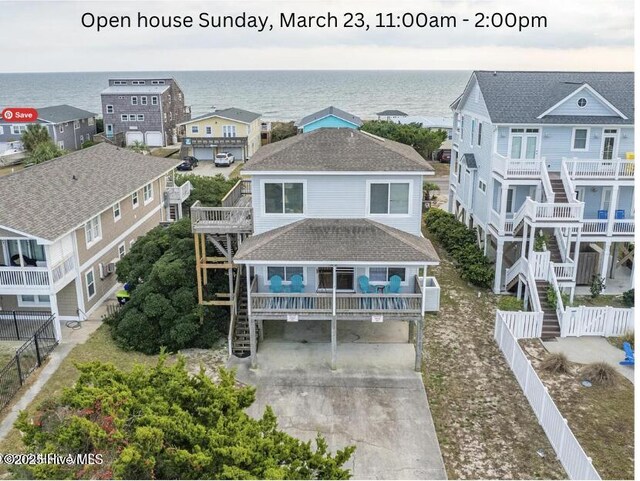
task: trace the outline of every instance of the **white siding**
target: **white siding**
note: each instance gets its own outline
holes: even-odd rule
[[[368,218],[416,235],[420,234],[422,198],[422,175],[409,176],[353,175],[266,176],[257,174],[252,178],[253,192],[252,199],[254,211],[254,233],[258,234],[305,218]],[[368,215],[368,182],[383,182],[390,181],[408,181],[411,185],[409,215]],[[305,195],[305,212],[301,214],[265,214],[263,204],[263,182],[266,180],[294,182],[302,181],[306,182]]]

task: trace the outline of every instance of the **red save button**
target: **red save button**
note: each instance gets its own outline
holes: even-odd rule
[[[10,107],[3,110],[1,115],[2,119],[8,122],[13,122],[17,123],[22,122],[34,122],[37,120],[38,116],[37,110],[33,108],[26,108]]]

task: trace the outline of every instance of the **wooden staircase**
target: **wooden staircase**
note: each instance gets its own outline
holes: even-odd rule
[[[560,327],[557,318],[555,306],[550,304],[547,294],[547,288],[549,285],[546,281],[540,280],[536,280],[536,287],[541,306],[544,313],[541,340],[551,340],[560,336]]]
[[[555,173],[549,173],[549,177],[551,185],[554,195],[554,202],[559,203],[569,203],[566,193],[562,179],[559,174]]]
[[[237,315],[233,334],[232,345],[232,351],[233,355],[242,358],[248,357],[250,354],[250,339],[248,313],[248,302],[246,282],[242,278],[240,281],[240,291],[237,306]]]

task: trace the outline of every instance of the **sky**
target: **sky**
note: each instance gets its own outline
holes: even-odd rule
[[[292,69],[408,69],[633,70],[634,0],[396,0],[392,1],[364,0],[157,1],[153,2],[113,1],[0,1],[0,44],[2,48],[0,72],[233,70]],[[199,16],[240,15],[268,16],[274,30],[259,32],[254,29],[183,28],[137,28],[137,13],[149,16],[193,16],[197,24]],[[407,12],[414,15],[421,13],[432,19],[445,15],[457,17],[457,27],[448,29],[405,27],[375,28],[377,12],[384,15],[391,13],[394,20]],[[475,28],[476,19],[496,13],[495,20],[511,12],[511,18],[529,19],[533,16],[546,16],[547,28]],[[336,28],[279,28],[280,14],[322,15],[332,12],[341,24]],[[83,14],[108,17],[130,16],[133,28],[83,27]],[[341,27],[347,13],[362,13],[369,30]]]

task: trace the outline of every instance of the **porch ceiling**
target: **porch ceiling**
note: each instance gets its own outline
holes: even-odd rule
[[[305,219],[261,234],[255,235],[243,242],[234,258],[234,262],[243,263],[266,261],[336,263],[344,262],[365,263],[414,263],[437,264],[439,260],[437,253],[429,240],[385,225],[368,219]]]

